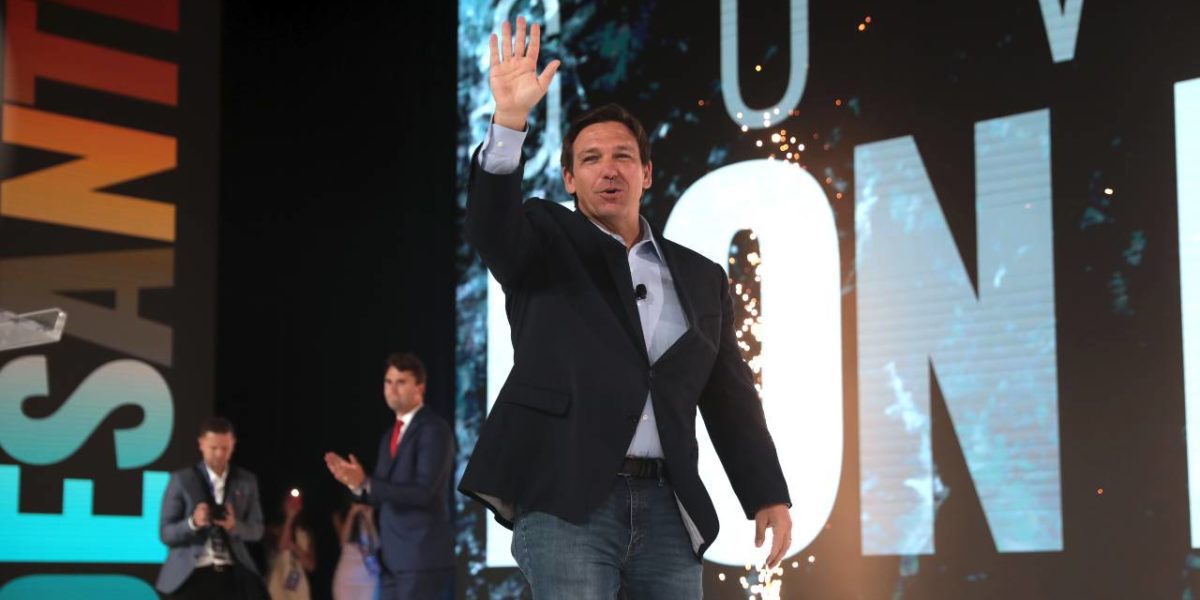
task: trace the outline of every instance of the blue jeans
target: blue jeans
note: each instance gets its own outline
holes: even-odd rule
[[[513,532],[512,553],[531,588],[535,600],[556,600],[566,598],[585,600],[614,600],[620,593],[631,600],[682,600],[703,598],[702,563],[694,553],[677,505],[672,486],[666,481],[619,476],[605,501],[581,524],[571,523],[546,513],[517,511]]]

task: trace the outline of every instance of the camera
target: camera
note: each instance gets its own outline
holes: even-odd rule
[[[210,507],[209,516],[210,521],[220,521],[226,519],[226,510],[224,504],[214,504]]]

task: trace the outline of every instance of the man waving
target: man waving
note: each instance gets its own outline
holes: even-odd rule
[[[697,471],[696,413],[700,413],[747,517],[757,522],[757,545],[772,528],[768,565],[777,566],[790,544],[789,494],[750,371],[737,348],[727,276],[720,266],[667,239],[638,214],[642,193],[652,185],[651,147],[642,124],[616,104],[597,107],[573,119],[562,144],[563,188],[576,199],[577,212],[537,198],[521,201],[522,148],[528,115],[544,96],[560,64],[554,60],[538,75],[540,31],[518,19],[514,38],[508,22],[491,41],[490,83],[496,106],[492,126],[473,159],[464,233],[504,289],[514,348],[514,366],[483,428],[459,489],[494,511],[499,522],[514,529],[512,551],[536,598],[615,598],[622,589],[629,598],[701,598],[702,554],[717,536],[718,517]]]

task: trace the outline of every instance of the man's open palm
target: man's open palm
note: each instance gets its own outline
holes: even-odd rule
[[[489,81],[496,108],[495,116],[498,123],[516,129],[523,129],[525,120],[530,111],[545,95],[560,64],[558,60],[552,61],[539,76],[537,72],[537,62],[540,49],[540,27],[534,23],[529,34],[529,42],[526,46],[526,20],[522,17],[517,20],[515,40],[512,35],[510,26],[507,21],[502,25],[501,40],[494,33],[490,37],[490,66]],[[519,127],[511,127],[519,121]]]

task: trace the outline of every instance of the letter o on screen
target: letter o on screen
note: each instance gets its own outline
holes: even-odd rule
[[[758,268],[763,315],[761,343],[763,409],[792,495],[793,553],[800,552],[819,535],[832,509],[840,479],[843,454],[843,406],[841,350],[841,280],[837,229],[829,203],[819,183],[807,171],[784,161],[751,160],[722,167],[698,180],[683,194],[671,213],[663,235],[694,250],[727,269],[731,239],[739,230],[750,229],[757,235],[762,262]],[[762,558],[763,550],[754,548],[754,523],[746,519],[703,426],[698,423],[700,473],[712,497],[721,521],[721,534],[706,554],[707,560],[728,565],[743,565]]]

